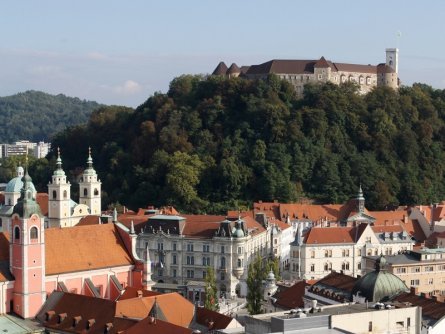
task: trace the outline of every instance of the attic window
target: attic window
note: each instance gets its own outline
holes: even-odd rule
[[[95,323],[95,319],[89,319],[87,322],[87,329],[90,329]]]
[[[67,317],[67,313],[62,313],[58,315],[58,322],[59,324],[63,322],[66,318]]]
[[[51,320],[54,315],[55,315],[55,311],[51,310],[49,311],[47,311],[45,315],[46,315],[46,321],[47,321]]]
[[[75,316],[73,319],[73,327],[77,326],[82,319],[82,317],[80,316]]]

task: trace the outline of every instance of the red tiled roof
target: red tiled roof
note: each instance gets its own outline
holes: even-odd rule
[[[314,71],[314,65],[316,62],[316,60],[279,60],[275,59],[258,65],[251,65],[246,73],[247,75],[264,74],[274,73],[277,74],[312,74]]]
[[[99,224],[100,220],[100,216],[94,215],[88,215],[80,219],[79,223],[75,225],[77,226],[94,225]]]
[[[217,66],[213,72],[212,75],[225,75],[228,69],[226,65],[222,60]]]
[[[277,299],[275,304],[281,307],[289,309],[304,307],[304,302],[303,298],[305,294],[305,287],[309,285],[305,281],[301,281],[288,288],[284,289],[280,289],[280,291],[273,296]]]
[[[165,317],[165,320],[179,326],[188,327],[192,320],[194,315],[194,305],[189,301],[177,293],[167,293],[154,296],[120,300],[116,302],[116,316],[134,318],[144,318],[148,315],[156,300],[156,302],[160,310]]]
[[[304,243],[309,244],[325,244],[348,243],[353,243],[359,239],[364,230],[368,226],[365,224],[361,224],[357,227],[314,227],[309,230],[304,239]]]
[[[129,265],[133,265],[134,261],[128,252],[114,224],[100,224],[96,225],[91,225],[66,228],[50,228],[45,230],[45,248],[46,274],[49,275],[111,267]]]
[[[48,215],[49,195],[46,193],[37,193],[36,196],[36,201],[39,205],[41,210],[41,212],[44,216],[48,216]]]
[[[356,72],[365,73],[376,74],[377,72],[377,66],[373,65],[352,64],[345,63],[341,63],[333,62],[334,65],[338,71],[349,72]]]
[[[445,303],[438,302],[433,299],[429,299],[421,296],[416,295],[411,292],[409,293],[403,293],[397,296],[394,300],[403,303],[410,303],[413,305],[422,307],[422,316],[425,317],[425,316],[433,319],[438,320],[445,316]]]
[[[126,287],[122,294],[118,297],[118,300],[123,300],[127,299],[138,298],[139,296],[139,291],[142,295],[142,297],[146,297],[160,295],[161,293],[154,291],[145,290],[132,287]]]
[[[358,279],[354,277],[333,271],[329,274],[323,278],[313,285],[314,288],[318,284],[335,288],[342,290],[351,292],[354,286]]]
[[[52,329],[63,332],[76,333],[82,334],[86,333],[87,325],[90,320],[91,327],[87,332],[90,334],[103,334],[107,324],[112,324],[110,334],[114,334],[125,330],[135,325],[136,321],[128,319],[121,319],[115,318],[115,302],[110,300],[69,293],[58,291],[54,291],[49,297],[36,317],[46,328]],[[64,314],[63,320],[59,323],[59,315]],[[47,320],[47,312],[53,314],[49,320]],[[73,325],[76,318],[78,323]]]
[[[224,329],[228,326],[233,319],[230,317],[214,311],[207,309],[203,307],[197,307],[196,312],[196,322],[207,327],[209,330],[213,330]]]
[[[154,318],[146,317],[133,326],[129,329],[125,331],[125,334],[192,334],[193,330],[183,327],[158,319],[154,320]]]
[[[322,56],[316,63],[314,66],[314,67],[319,68],[326,68],[330,67],[330,66],[324,57]]]

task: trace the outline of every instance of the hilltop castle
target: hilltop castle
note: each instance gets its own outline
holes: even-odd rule
[[[274,74],[281,78],[290,82],[294,87],[298,95],[302,96],[305,84],[317,82],[331,82],[337,84],[347,82],[356,82],[359,86],[360,93],[364,94],[370,91],[373,87],[380,86],[387,86],[395,89],[399,88],[398,67],[398,48],[388,48],[386,51],[386,63],[381,63],[377,65],[369,65],[338,63],[327,60],[323,57],[317,60],[271,60],[262,64],[239,67],[234,63],[228,68],[224,62],[220,62],[212,74],[230,77],[236,77],[241,76],[250,79],[264,79],[270,74]]]

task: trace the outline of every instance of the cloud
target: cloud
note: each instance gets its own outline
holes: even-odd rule
[[[37,75],[45,75],[59,73],[61,69],[59,66],[47,65],[39,65],[35,66],[30,69],[30,73]]]
[[[142,86],[138,83],[132,80],[128,80],[123,83],[123,84],[118,86],[114,88],[114,92],[121,95],[131,95],[136,94],[142,91]]]
[[[93,60],[106,60],[110,58],[106,55],[102,53],[95,51],[94,51],[87,54],[87,58]]]

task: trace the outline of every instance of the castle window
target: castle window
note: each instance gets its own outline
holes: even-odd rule
[[[87,188],[84,188],[83,194],[85,195],[83,196],[87,196],[88,190],[87,192]]]
[[[20,229],[17,225],[14,229],[14,239],[16,240],[20,240]]]
[[[35,226],[31,228],[30,233],[30,238],[33,239],[38,239],[38,231],[37,226],[36,228]]]
[[[67,197],[67,192],[65,189],[63,193],[63,198],[66,199]]]
[[[347,79],[345,75],[342,75],[341,78],[341,82],[344,82],[342,83],[346,82]]]
[[[361,85],[364,84],[364,78],[360,76],[359,81],[359,82]]]
[[[321,80],[323,76],[321,75],[323,74],[318,74],[318,80]]]
[[[57,193],[54,189],[52,193],[52,198],[55,199],[57,198]]]
[[[366,84],[369,85],[371,84],[371,79],[372,78],[368,77],[366,79]]]

